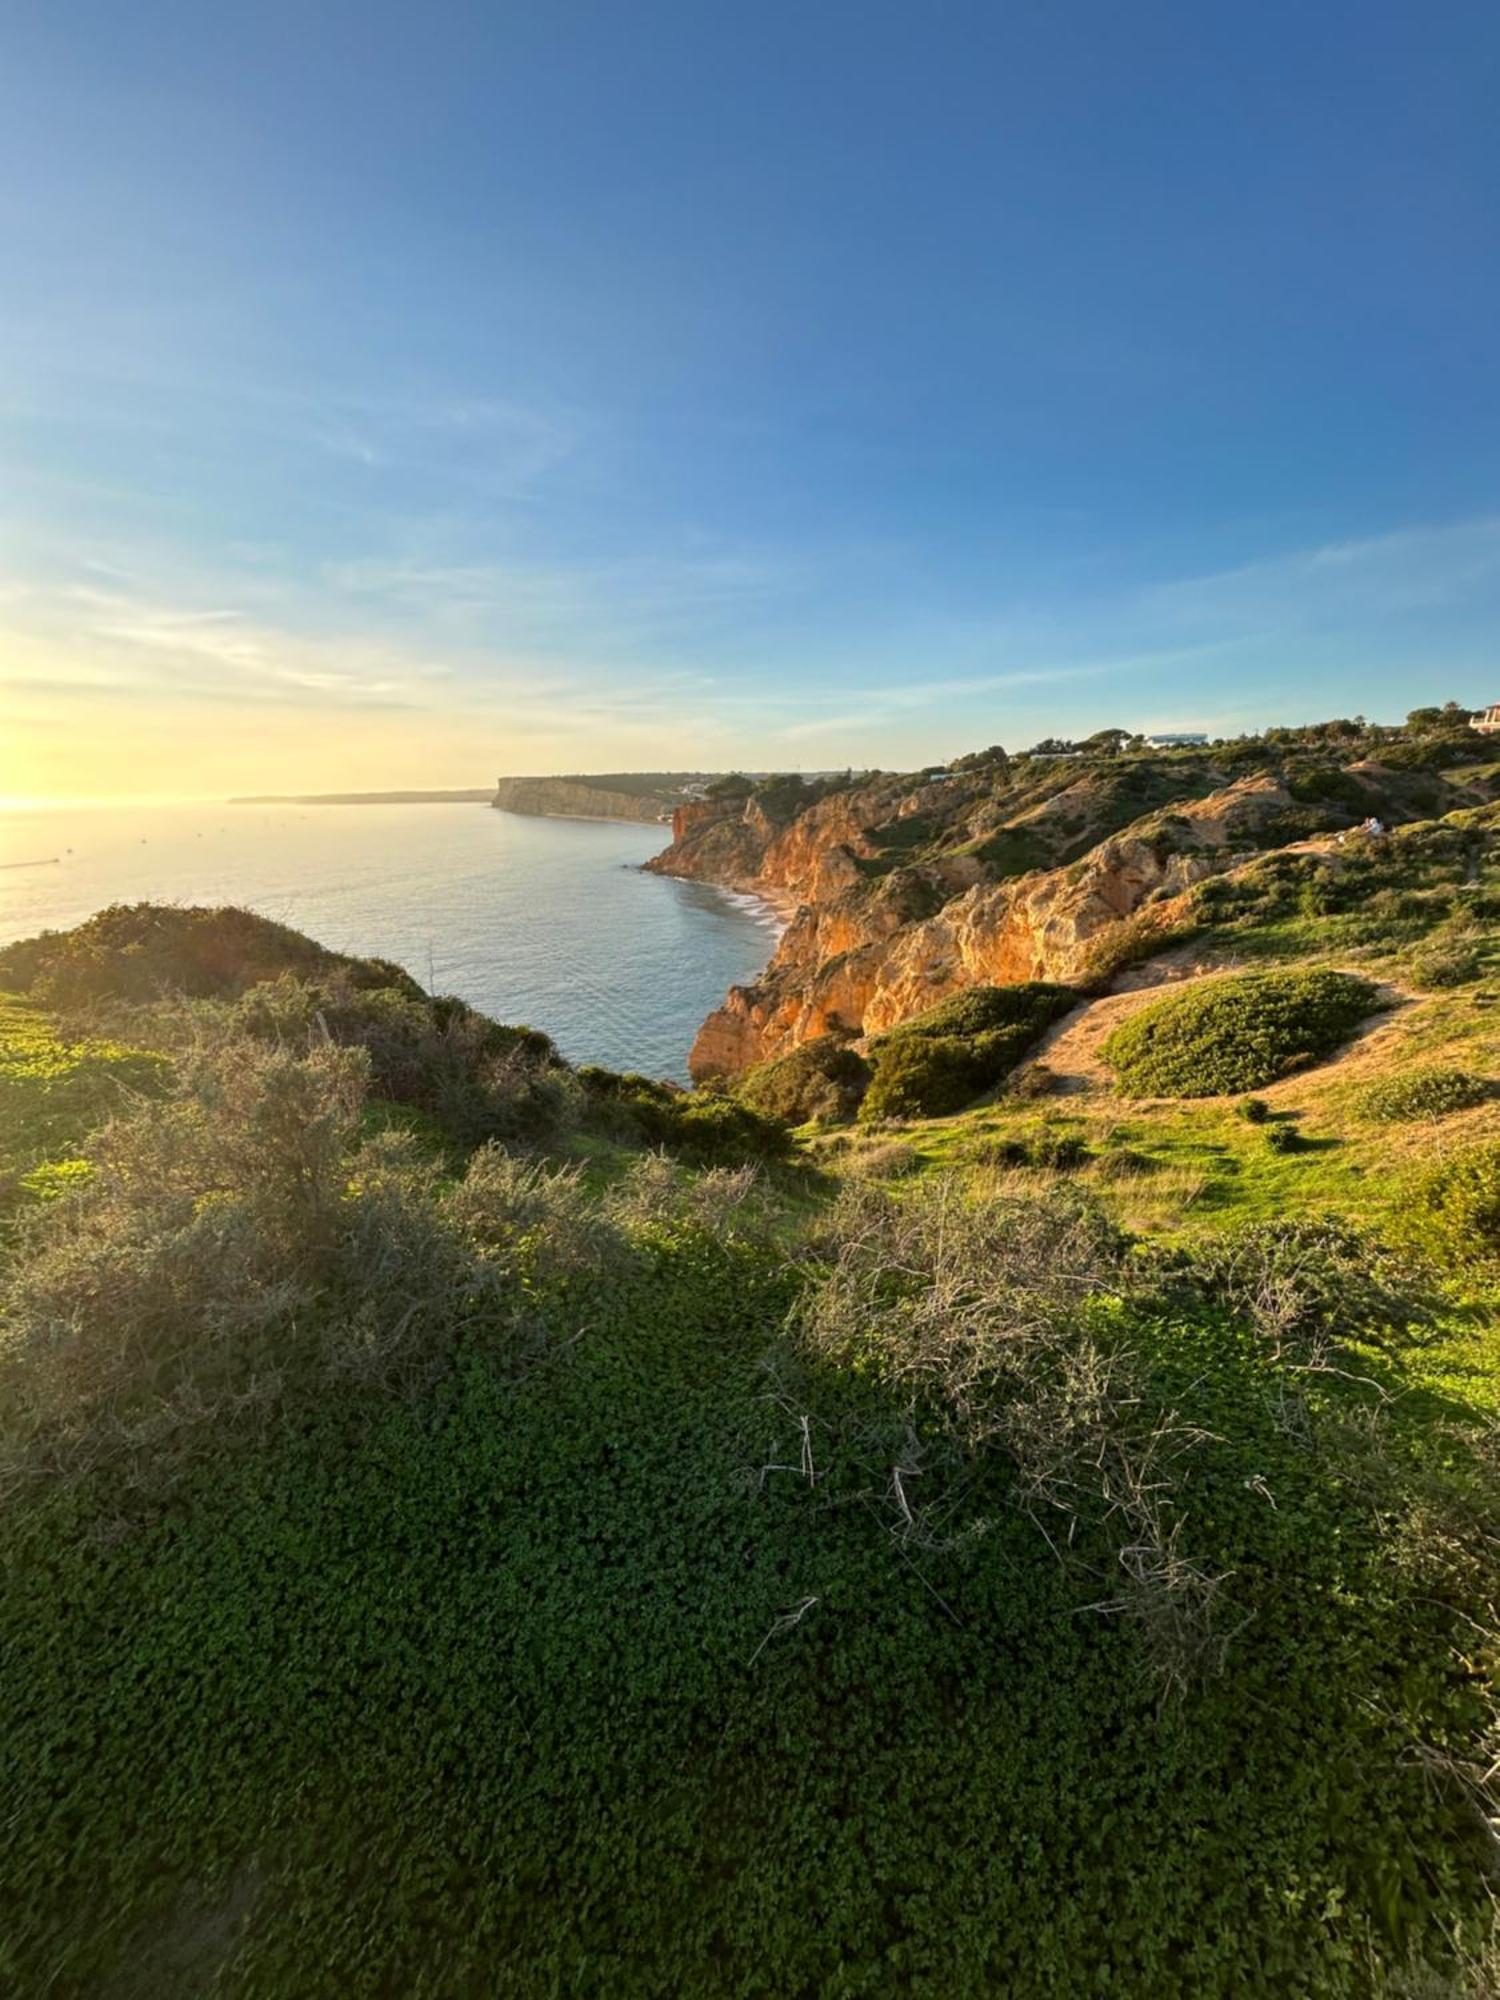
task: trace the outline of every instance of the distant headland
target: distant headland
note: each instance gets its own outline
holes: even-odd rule
[[[299,795],[274,794],[237,796],[227,802],[232,805],[334,805],[461,803],[487,803],[494,797],[491,788],[470,788],[466,789],[421,789]]]

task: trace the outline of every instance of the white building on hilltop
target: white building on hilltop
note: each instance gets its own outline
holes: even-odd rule
[[[1147,734],[1144,739],[1149,748],[1160,750],[1204,746],[1209,740],[1206,733],[1188,732],[1159,732]]]
[[[1470,718],[1470,728],[1482,733],[1500,733],[1500,703],[1489,704],[1486,709]]]

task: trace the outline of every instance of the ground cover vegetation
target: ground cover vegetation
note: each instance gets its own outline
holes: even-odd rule
[[[1133,1096],[1207,1096],[1259,1088],[1329,1055],[1347,1039],[1375,1006],[1377,996],[1370,983],[1342,972],[1320,970],[1258,973],[1194,983],[1137,1012],[1110,1035],[1101,1050],[1125,1092]]]
[[[883,1038],[825,1037],[725,1090],[692,1093],[563,1064],[548,1042],[238,915],[133,911],[0,955],[0,1229],[0,1791],[7,1801],[0,1981],[17,1993],[1298,1994],[1480,2000],[1500,1977],[1488,1921],[1494,1870],[1500,1381],[1500,1026],[1489,956],[1490,828],[1480,819],[1360,853],[1252,858],[1177,944],[1171,1033],[1126,1033],[1163,1001],[1146,990],[975,989]],[[1102,1011],[1126,1053],[1215,1092],[1141,1096],[1103,1060]],[[1478,968],[1458,984],[1416,977],[1432,940],[1465,939]]]

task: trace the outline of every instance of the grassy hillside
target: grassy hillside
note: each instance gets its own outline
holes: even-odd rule
[[[1500,1033],[1487,918],[1457,926],[1448,859],[1413,848],[1402,913],[1318,908],[1297,871],[1198,910],[1196,937],[1089,997],[1041,986],[976,993],[860,1052],[836,1042],[736,1099],[567,1067],[546,1042],[237,913],[124,912],[0,957],[0,1159],[9,1176],[0,1288],[0,1680],[6,1703],[0,1979],[17,1994],[1004,1994],[1481,1996],[1497,1989],[1486,1928],[1494,1855],[1497,1293]],[[1364,980],[1381,1006],[1247,1096],[1124,1097],[1101,1051],[1137,1009],[1266,965]],[[950,1079],[966,1063],[963,1110],[898,1118],[868,1101],[872,1076]]]

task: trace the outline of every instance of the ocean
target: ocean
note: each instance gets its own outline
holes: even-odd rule
[[[520,817],[475,804],[384,806],[225,806],[0,811],[0,943],[73,924],[109,903],[142,901],[247,906],[345,952],[393,959],[434,992],[456,994],[496,1019],[543,1028],[569,1058],[683,1081],[693,1033],[730,984],[753,979],[769,958],[781,923],[754,898],[642,873],[639,866],[668,840],[665,826]]]

